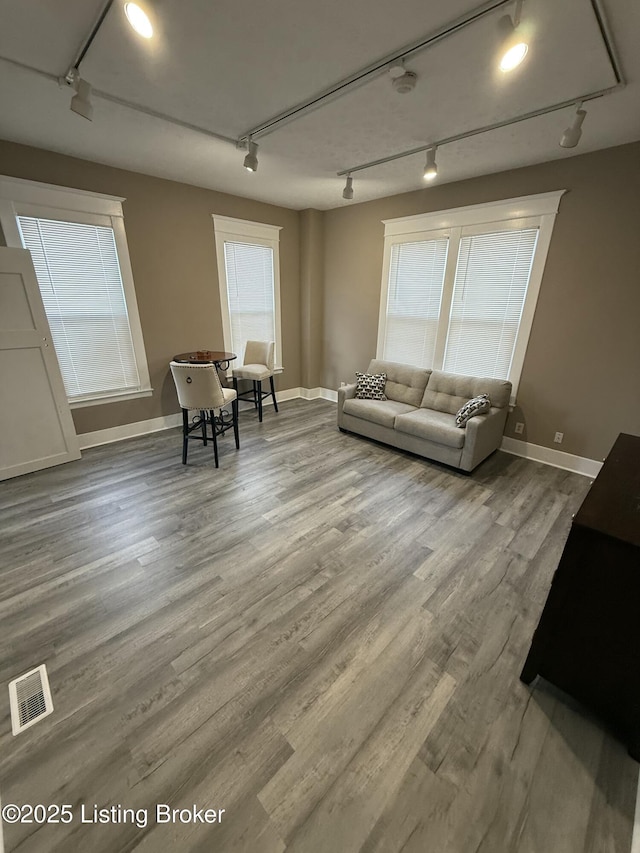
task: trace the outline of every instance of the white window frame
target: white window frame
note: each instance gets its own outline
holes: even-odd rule
[[[394,244],[424,240],[445,236],[449,237],[449,244],[441,305],[440,321],[433,368],[442,370],[460,241],[461,237],[481,230],[506,230],[539,227],[539,234],[512,360],[509,380],[512,384],[511,406],[515,404],[525,356],[553,229],[561,198],[566,189],[551,192],[393,219],[384,221],[384,248],[376,358],[383,359],[386,329],[391,249]]]
[[[121,392],[109,392],[84,397],[80,400],[69,399],[69,405],[73,409],[151,396],[153,392],[151,386],[124,224],[122,204],[126,199],[118,197],[15,178],[0,176],[0,223],[8,247],[24,248],[17,220],[17,216],[24,216],[106,226],[113,229],[134,352],[140,383],[138,389]]]
[[[273,252],[275,351],[276,361],[274,372],[282,372],[282,351],[279,250],[279,233],[282,227],[229,217],[216,214],[212,214],[214,226],[218,276],[223,330],[224,351],[232,352],[233,348],[225,260],[224,242],[237,242],[270,247]],[[240,361],[243,357],[244,353],[236,353]],[[229,374],[233,366],[231,364]]]

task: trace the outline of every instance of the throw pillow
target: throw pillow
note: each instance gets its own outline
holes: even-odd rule
[[[482,414],[490,410],[491,406],[491,402],[487,394],[480,394],[464,404],[456,414],[455,422],[457,427],[464,428],[469,419],[477,415]]]
[[[357,384],[355,397],[358,399],[369,399],[385,401],[387,398],[384,393],[386,381],[386,374],[369,374],[356,372],[356,376]]]

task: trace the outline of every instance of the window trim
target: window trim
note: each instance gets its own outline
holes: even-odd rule
[[[84,396],[74,400],[67,398],[71,409],[82,408],[100,404],[147,397],[153,394],[151,384],[126,235],[122,206],[124,198],[4,176],[0,176],[0,223],[8,246],[24,249],[17,220],[20,215],[107,226],[113,229],[129,323],[140,384],[137,389]]]
[[[224,216],[212,213],[214,227],[218,277],[224,346],[225,351],[233,352],[233,348],[226,273],[224,245],[226,241],[266,246],[273,250],[274,301],[274,318],[276,353],[276,364],[273,372],[282,372],[282,348],[280,282],[279,238],[282,227]],[[243,359],[243,353],[236,353],[239,359]],[[229,376],[233,366],[230,366],[228,373]]]
[[[449,317],[461,237],[475,232],[476,228],[491,230],[491,226],[504,230],[531,227],[533,219],[539,230],[538,239],[512,360],[509,380],[513,385],[510,405],[515,405],[526,352],[554,225],[561,198],[566,190],[557,191],[420,214],[382,221],[385,228],[376,358],[383,359],[386,329],[390,266],[392,245],[448,236],[449,242],[440,314]],[[436,345],[435,362],[439,364],[444,356],[444,348],[439,334],[440,345]]]

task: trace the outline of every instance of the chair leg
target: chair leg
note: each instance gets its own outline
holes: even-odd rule
[[[278,413],[278,408],[275,393],[274,382],[274,378],[275,377],[271,376],[269,378],[270,382],[271,394],[273,400],[275,412]]]
[[[188,441],[188,410],[182,408],[183,420],[183,440],[182,459],[182,463],[186,465],[187,461]]]
[[[259,422],[262,422],[263,418],[263,405],[262,386],[262,382],[263,381],[259,380],[256,382],[257,386],[258,408],[259,418]]]
[[[235,441],[236,449],[239,449],[240,446],[239,441],[239,429],[238,406],[238,398],[232,401],[233,425]]]
[[[206,414],[204,410],[200,411],[203,442],[204,446],[208,445],[207,444],[207,431],[206,433],[207,421]]]
[[[257,410],[259,406],[258,401],[258,382],[255,380],[253,380],[253,392],[254,408]]]
[[[238,393],[238,379],[235,377],[234,376],[232,380],[233,388],[236,392],[236,396]]]
[[[219,466],[218,446],[217,439],[214,412],[212,409],[210,413],[211,415],[212,431],[214,450],[214,457],[215,467],[218,468]]]

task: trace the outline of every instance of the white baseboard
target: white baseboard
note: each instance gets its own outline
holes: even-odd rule
[[[504,437],[500,449],[508,453],[586,476],[594,479],[602,468],[602,463],[585,457],[581,457],[564,452],[522,441],[508,437]]]
[[[182,417],[181,413],[177,413],[140,422],[127,424],[115,427],[78,435],[79,443],[81,450],[159,431],[176,427],[182,424]]]
[[[297,389],[301,392],[299,396],[307,400],[318,399],[325,399],[332,402],[337,402],[337,392],[331,389],[320,387],[316,387],[311,389],[303,388]]]

